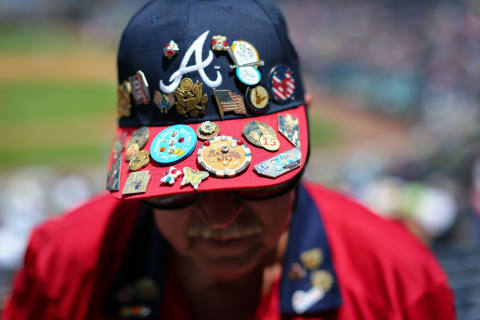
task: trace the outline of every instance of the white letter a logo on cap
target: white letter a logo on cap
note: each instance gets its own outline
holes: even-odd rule
[[[214,88],[219,86],[222,82],[222,77],[219,71],[217,71],[217,77],[215,81],[210,80],[203,69],[208,66],[212,62],[213,58],[213,54],[210,49],[207,59],[202,61],[202,49],[206,38],[210,31],[208,30],[195,40],[186,53],[181,62],[179,69],[172,74],[169,80],[171,82],[169,85],[165,85],[161,79],[160,82],[160,89],[165,93],[171,93],[177,88],[181,81],[183,75],[191,72],[198,71],[204,83],[210,87]],[[187,64],[191,57],[195,51],[195,65],[187,66]]]

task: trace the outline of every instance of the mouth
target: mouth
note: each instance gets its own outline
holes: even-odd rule
[[[189,237],[196,237],[205,239],[225,242],[228,241],[237,240],[254,236],[262,234],[262,229],[260,225],[256,225],[242,226],[237,223],[235,223],[226,228],[222,228],[212,229],[206,226],[207,225],[193,227],[189,229],[188,234]]]

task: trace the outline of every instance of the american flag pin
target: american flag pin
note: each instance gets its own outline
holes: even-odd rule
[[[284,65],[279,65],[271,69],[269,80],[269,87],[270,95],[275,102],[280,104],[284,104],[294,99],[295,90],[296,86],[293,71],[288,67]]]
[[[236,114],[247,114],[244,98],[240,95],[236,94],[229,90],[218,90],[214,89],[214,93],[218,108],[219,113],[222,120],[223,120],[225,112],[232,112],[232,111]]]

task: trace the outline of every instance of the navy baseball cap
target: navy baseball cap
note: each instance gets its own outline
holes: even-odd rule
[[[119,125],[111,154],[106,188],[117,198],[142,198],[208,191],[270,187],[286,182],[300,173],[307,160],[309,149],[308,125],[300,67],[297,54],[288,37],[284,19],[276,6],[262,1],[188,0],[171,1],[150,1],[131,19],[123,33],[118,52],[118,99]]]

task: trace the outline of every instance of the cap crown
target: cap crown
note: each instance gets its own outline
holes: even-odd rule
[[[216,0],[177,0],[173,1],[151,1],[134,16],[123,33],[118,53],[118,78],[120,83],[127,80],[139,70],[143,72],[148,83],[151,102],[148,104],[132,105],[131,116],[119,118],[119,126],[163,126],[181,123],[194,123],[207,120],[216,121],[221,120],[213,93],[214,88],[218,90],[230,90],[237,95],[244,96],[247,86],[237,79],[235,72],[230,67],[233,63],[226,52],[211,52],[212,35],[225,35],[229,44],[237,40],[243,40],[250,43],[257,49],[260,59],[264,61],[264,66],[257,67],[261,74],[261,83],[267,87],[270,72],[275,66],[282,65],[288,66],[292,70],[295,83],[295,91],[291,99],[281,105],[271,100],[269,109],[266,114],[273,113],[303,104],[304,93],[297,55],[287,35],[286,25],[280,12],[276,7],[262,2],[250,0],[234,1]],[[154,90],[165,93],[175,87],[175,79],[171,77],[175,72],[183,78],[188,78],[203,84],[203,91],[208,97],[205,115],[195,118],[187,118],[176,112],[175,107],[167,113],[161,113],[153,101]],[[179,46],[178,54],[171,60],[164,56],[164,46],[172,40]],[[249,112],[245,115],[239,115],[232,112],[224,114],[224,120],[259,116]]]

